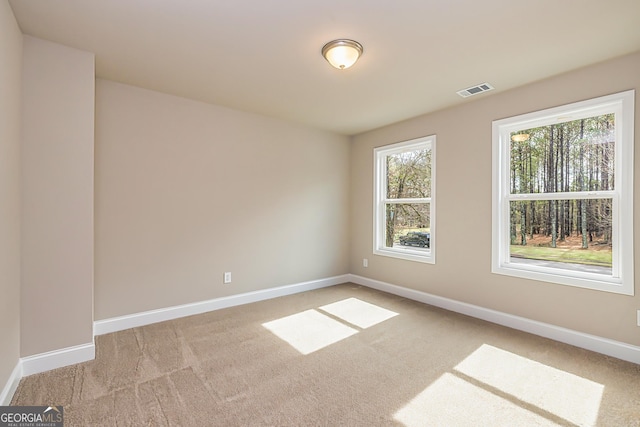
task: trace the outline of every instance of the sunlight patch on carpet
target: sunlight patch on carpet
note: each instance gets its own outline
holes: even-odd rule
[[[559,425],[545,418],[449,373],[445,373],[394,415],[395,419],[407,427],[432,426],[485,426],[489,427],[538,426],[557,426]]]
[[[595,426],[597,421],[600,406],[604,389],[603,385],[575,375],[486,344],[485,343],[453,369],[487,385],[510,395],[517,399],[542,409],[574,424],[582,426]]]
[[[281,339],[288,343],[298,351],[304,355],[309,354],[358,333],[358,331],[339,322],[315,310],[311,309],[295,314],[262,324],[263,326]]]
[[[317,308],[341,320],[336,320],[314,309],[308,310],[263,324],[264,327],[289,344],[304,355],[309,354],[358,333],[358,331],[349,325],[364,329],[374,326],[399,314],[356,298],[348,298]]]
[[[398,313],[391,311],[370,303],[354,298],[349,298],[337,302],[319,307],[320,309],[349,323],[364,329],[368,328],[398,315]]]

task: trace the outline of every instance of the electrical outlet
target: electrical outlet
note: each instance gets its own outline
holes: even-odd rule
[[[640,310],[638,310],[637,313],[637,325],[640,326]]]
[[[225,272],[224,275],[224,283],[226,284],[231,283],[231,272]]]
[[[364,258],[363,261],[363,267],[366,267],[364,268],[368,267],[368,259]]]

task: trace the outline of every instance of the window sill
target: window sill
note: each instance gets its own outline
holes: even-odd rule
[[[401,259],[417,262],[427,263],[431,264],[435,264],[435,256],[431,250],[425,251],[421,251],[413,249],[374,249],[373,253],[377,255]]]
[[[492,273],[533,280],[606,292],[634,296],[634,284],[626,282],[619,278],[597,273],[571,271],[569,275],[567,270],[563,270],[534,266],[522,265],[516,262],[508,262],[501,265],[496,265],[492,266]]]

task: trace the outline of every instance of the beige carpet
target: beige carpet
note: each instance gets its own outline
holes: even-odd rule
[[[64,405],[66,426],[309,426],[626,426],[640,426],[640,366],[351,284],[347,284],[96,337],[96,360],[23,378],[13,400],[14,405]]]

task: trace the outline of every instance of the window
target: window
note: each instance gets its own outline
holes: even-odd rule
[[[496,273],[630,295],[634,294],[633,259],[633,147],[634,90],[514,117],[493,122],[493,234],[492,271]]]
[[[430,136],[374,149],[375,162],[374,229],[374,254],[422,262],[435,263],[435,229],[434,225],[435,201],[435,136]]]

